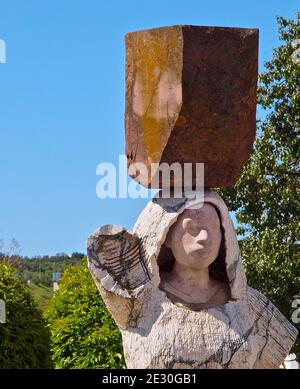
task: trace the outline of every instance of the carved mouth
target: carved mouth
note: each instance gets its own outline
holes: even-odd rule
[[[198,247],[198,248],[193,250],[192,252],[191,250],[191,254],[201,254],[209,248],[205,246],[200,246],[202,247]]]

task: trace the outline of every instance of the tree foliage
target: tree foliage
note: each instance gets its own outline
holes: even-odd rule
[[[28,289],[16,275],[16,271],[9,262],[4,260],[0,262],[0,299],[4,300],[6,307],[6,323],[0,323],[0,368],[49,368],[53,365],[50,360],[50,344],[49,333],[46,327],[46,324],[31,296]]]
[[[232,211],[235,211],[238,224],[238,231],[241,235],[240,246],[249,284],[258,289],[268,296],[291,321],[292,309],[291,304],[296,295],[300,295],[300,251],[299,242],[300,220],[300,60],[295,55],[297,47],[300,43],[300,13],[298,13],[295,20],[287,20],[281,17],[277,18],[279,26],[279,35],[282,44],[274,50],[272,59],[265,64],[265,72],[261,74],[258,90],[258,102],[262,108],[266,110],[265,118],[257,122],[257,138],[254,145],[254,151],[245,165],[239,178],[234,187],[220,192]],[[294,350],[300,351],[299,340]]]
[[[46,313],[46,315],[51,333],[53,360],[57,368],[120,368],[124,367],[124,361],[122,349],[122,344],[120,332],[106,308],[88,270],[86,260],[79,266],[67,267],[59,284],[59,291],[55,292],[54,297]]]

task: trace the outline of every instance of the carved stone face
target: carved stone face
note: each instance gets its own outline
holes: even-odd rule
[[[206,203],[199,209],[187,209],[179,216],[175,224],[171,227],[166,240],[165,245],[171,249],[176,261],[185,267],[196,270],[207,268],[216,258],[218,254],[222,237],[222,233],[220,227],[220,220],[216,210],[213,205]]]

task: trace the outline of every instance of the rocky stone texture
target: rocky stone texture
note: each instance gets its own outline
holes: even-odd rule
[[[143,273],[135,273],[143,285],[134,290],[126,290],[112,274],[115,283],[105,283],[102,271],[105,258],[101,244],[98,244],[100,234],[96,231],[88,241],[88,257],[90,270],[102,297],[117,323],[122,333],[125,356],[128,368],[247,368],[279,368],[288,354],[297,336],[297,331],[269,300],[259,292],[247,286],[244,270],[240,259],[237,238],[226,206],[218,195],[206,190],[204,200],[219,209],[225,234],[226,256],[225,260],[231,294],[231,298],[227,303],[198,311],[194,311],[181,304],[174,304],[160,287],[160,276],[157,259],[170,227],[187,207],[194,206],[200,201],[196,198],[168,199],[157,198],[147,204],[137,220],[132,233],[126,232],[129,243],[138,239],[143,249],[140,253],[140,261],[148,268],[149,280],[145,280]],[[111,233],[122,243],[125,237],[123,228],[110,228]],[[121,254],[118,262],[122,264],[124,258]],[[138,281],[134,275],[134,282]]]
[[[188,26],[173,26],[129,33],[126,36],[126,111],[125,116],[126,138],[126,151],[129,167],[134,163],[144,162],[148,169],[148,175],[141,174],[134,179],[149,188],[154,179],[150,175],[150,163],[194,163],[205,162],[204,178],[206,187],[225,187],[233,185],[252,148],[255,135],[256,94],[258,63],[258,30],[252,29]],[[134,172],[128,174],[134,177]]]
[[[142,248],[140,243],[140,239],[135,235],[128,232],[124,228],[113,225],[105,225],[94,232],[88,239],[87,243],[89,260],[94,269],[97,269],[97,273],[98,281],[108,290],[113,292],[118,295],[125,297],[137,297],[142,291],[150,278],[147,268],[143,260]]]

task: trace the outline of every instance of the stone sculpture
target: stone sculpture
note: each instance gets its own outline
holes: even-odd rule
[[[165,189],[160,181],[158,186],[163,188],[148,204],[137,219],[132,231],[113,225],[102,226],[89,236],[87,243],[88,265],[100,293],[122,333],[127,368],[279,368],[296,339],[297,331],[269,300],[259,292],[248,286],[241,261],[237,239],[227,207],[219,195],[208,188],[231,186],[251,151],[255,133],[255,99],[257,75],[257,30],[187,26],[174,26],[127,34],[126,39],[127,52],[126,95],[126,144],[128,167],[137,162],[142,162],[149,168],[152,163],[205,163],[204,180],[206,189],[202,198],[197,191],[183,194],[180,198],[164,197]],[[150,188],[153,181],[153,176],[147,172],[146,176],[133,176],[137,181]],[[191,188],[196,183],[192,175]],[[176,179],[170,185],[176,187]]]
[[[187,198],[177,199],[154,198],[141,213],[131,233],[124,229],[113,226],[105,226],[97,230],[89,237],[87,245],[88,251],[89,267],[102,297],[107,305],[122,333],[127,368],[278,368],[282,364],[297,336],[296,330],[267,298],[247,285],[239,254],[239,250],[235,232],[226,206],[221,198],[212,191],[205,191],[204,207],[195,210],[195,200],[201,206],[201,201]],[[191,270],[206,270],[218,247],[217,257],[212,263],[209,277],[202,273],[203,286],[199,285],[199,293],[194,289],[196,285],[183,282],[172,275],[169,245],[171,245],[174,257],[178,253],[189,252],[186,259],[190,258]],[[203,269],[201,264],[203,257],[202,251],[208,250],[206,261]],[[192,221],[190,226],[185,224]],[[215,238],[212,242],[210,236]]]

